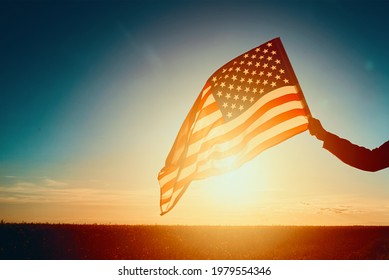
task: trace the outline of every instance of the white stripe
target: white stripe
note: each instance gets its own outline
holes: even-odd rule
[[[164,185],[177,176],[179,168],[176,168],[175,170],[167,175],[163,175],[163,176],[164,177],[160,178],[159,182],[162,187]]]
[[[211,88],[211,86],[209,86],[203,90],[202,95],[202,99],[204,97]]]
[[[204,108],[211,104],[211,103],[215,102],[215,100],[212,94],[210,94],[204,104],[203,107]],[[209,91],[209,87],[210,88],[209,86],[204,94]]]
[[[170,209],[173,204],[177,199],[177,198],[182,191],[183,193],[184,188],[183,187],[173,192],[169,202],[168,202],[162,205],[166,205],[166,207],[162,207],[163,211],[166,211]]]
[[[220,110],[218,110],[205,117],[196,122],[193,129],[192,134],[202,129],[215,122],[222,117]]]
[[[195,162],[195,163],[183,169],[182,170],[178,176],[177,181],[178,182],[193,174],[196,170],[197,166],[197,162]]]
[[[207,87],[206,90],[205,88],[201,94],[201,102],[204,98],[204,97],[211,88],[211,86]],[[197,113],[196,111],[195,118],[197,119],[199,114],[200,114],[202,108],[204,108],[204,105],[200,108],[201,109],[197,108]],[[208,100],[211,95],[212,97],[212,94],[210,94],[205,101],[204,104],[206,103],[209,102]]]
[[[165,199],[171,197],[173,193],[174,188],[170,188],[169,190],[163,193],[161,193],[161,199]]]

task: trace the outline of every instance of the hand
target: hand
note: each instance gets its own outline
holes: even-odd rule
[[[327,132],[322,126],[319,120],[316,119],[311,117],[311,118],[308,119],[308,128],[310,132],[310,134],[315,136],[318,139],[322,141],[324,141],[325,138],[327,134]]]

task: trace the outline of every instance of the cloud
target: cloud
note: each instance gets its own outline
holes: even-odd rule
[[[86,181],[74,182],[70,184],[47,178],[45,179],[39,179],[36,183],[26,182],[20,182],[9,185],[0,184],[0,203],[36,203],[40,204],[45,203],[49,203],[73,205],[97,205],[101,206],[136,205],[142,205],[153,201],[144,190],[135,191],[130,189],[122,189],[114,190],[111,188],[103,187],[103,184],[97,184],[98,180],[91,180],[95,182]]]
[[[19,182],[15,184],[17,187],[36,187],[36,184],[29,182]]]
[[[335,214],[354,214],[366,212],[364,209],[371,209],[380,208],[379,204],[375,205],[376,201],[369,201],[357,202],[362,199],[349,196],[342,197],[342,198],[331,196],[323,196],[323,198],[316,198],[308,200],[300,201],[298,206],[305,211],[311,212],[312,213],[328,215]]]
[[[320,208],[318,213],[320,214],[323,213],[342,214],[344,214],[352,212],[351,207],[322,207],[324,208]]]
[[[44,186],[53,187],[62,187],[67,185],[67,183],[46,178],[47,179],[42,180],[42,182],[46,185]]]

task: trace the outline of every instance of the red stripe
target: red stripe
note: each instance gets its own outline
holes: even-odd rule
[[[188,182],[188,184],[182,187],[184,189],[180,190],[180,191],[179,195],[174,199],[173,203],[168,205],[167,209],[165,211],[160,211],[162,212],[161,215],[163,215],[170,211],[177,203],[182,196],[185,192],[188,187],[190,182]],[[162,210],[162,206],[161,209]]]
[[[190,144],[194,143],[202,139],[209,133],[211,129],[215,128],[223,124],[224,124],[224,119],[225,118],[221,117],[213,123],[194,133],[191,138]]]
[[[215,102],[208,105],[202,109],[201,110],[196,121],[198,121],[203,118],[219,110],[219,108],[216,102]]]

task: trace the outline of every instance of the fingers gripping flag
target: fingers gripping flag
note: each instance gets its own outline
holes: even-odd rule
[[[161,215],[170,211],[176,204],[192,181],[223,173],[237,168],[252,159],[263,151],[307,129],[307,117],[310,113],[295,75],[282,44],[280,38],[276,38],[235,58],[216,71],[208,80],[184,121],[173,146],[158,177],[160,185],[160,199]]]

